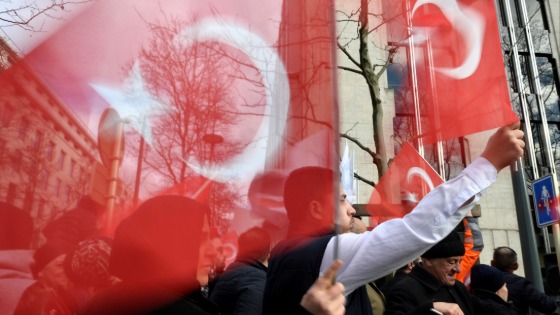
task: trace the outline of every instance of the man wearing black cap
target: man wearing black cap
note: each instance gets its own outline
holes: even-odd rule
[[[513,315],[518,314],[512,303],[508,303],[508,292],[505,275],[497,268],[483,264],[474,265],[471,271],[471,281],[470,288],[472,293],[478,297],[484,300],[494,304],[503,310]]]
[[[387,298],[387,306],[385,314],[489,314],[509,314],[502,311],[497,307],[481,300],[469,294],[464,284],[455,280],[455,274],[460,272],[460,264],[465,251],[463,242],[456,232],[453,232],[423,254],[421,263],[414,267],[409,277],[396,284]]]
[[[544,314],[560,314],[560,303],[556,301],[553,297],[546,295],[535,287],[533,283],[527,279],[512,273],[518,269],[519,265],[517,261],[517,253],[511,248],[503,246],[495,249],[493,255],[493,259],[491,265],[502,271],[505,277],[509,293],[509,298],[515,306],[519,315],[524,315],[528,314],[530,308]]]

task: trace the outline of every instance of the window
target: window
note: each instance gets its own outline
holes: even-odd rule
[[[62,182],[58,177],[55,181],[53,189],[54,194],[58,197],[60,194],[60,193]]]
[[[77,174],[75,174],[76,170],[76,161],[73,159],[71,159],[70,164],[69,174],[72,178],[73,177]]]
[[[47,143],[46,150],[46,160],[50,162],[52,162],[54,158],[54,154],[55,146],[54,142],[50,141]]]
[[[403,82],[405,75],[403,68],[403,65],[399,64],[391,64],[387,67],[387,71],[388,87],[390,89],[398,89],[402,87],[403,86]]]
[[[65,152],[61,150],[59,157],[58,164],[58,169],[63,171],[65,162],[66,157],[66,153]]]

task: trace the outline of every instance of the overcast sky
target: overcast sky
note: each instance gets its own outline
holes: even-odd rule
[[[58,9],[49,11],[52,18],[45,15],[38,17],[32,21],[31,25],[35,28],[42,30],[34,32],[22,29],[22,28],[0,20],[0,35],[3,37],[8,37],[9,44],[17,51],[24,53],[28,52],[41,42],[49,37],[56,30],[78,13],[88,7],[91,4],[87,3],[85,4],[67,4],[64,6],[65,10]],[[7,19],[11,18],[3,12],[20,7],[26,3],[34,2],[39,5],[51,3],[51,0],[14,0],[5,2],[2,1],[0,7],[0,17]],[[21,15],[30,15],[29,11],[21,11]]]

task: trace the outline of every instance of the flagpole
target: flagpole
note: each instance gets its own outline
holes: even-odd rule
[[[145,116],[144,115],[142,122],[142,129],[140,142],[139,146],[139,150],[137,164],[137,168],[135,182],[133,202],[135,208],[136,207],[138,206],[139,198],[139,186],[140,186],[142,166],[144,150],[145,141],[144,138],[146,125],[146,121],[147,117]]]
[[[514,191],[514,197],[519,228],[525,275],[539,290],[544,291],[544,289],[537,249],[535,232],[527,194],[523,163],[521,158],[511,166],[512,183]],[[522,115],[525,122],[524,127],[526,149],[533,174],[538,175],[532,131],[530,124],[530,115],[525,97],[525,93],[518,93]],[[518,66],[520,62],[517,46],[513,44],[512,49],[514,61],[513,68],[515,75],[515,82],[519,91],[524,91],[524,85],[521,70]],[[516,43],[517,41],[510,4],[509,0],[502,0],[505,11],[505,20],[511,41]]]
[[[554,160],[552,153],[550,133],[544,103],[542,99],[542,93],[539,80],[538,79],[538,68],[535,56],[535,51],[533,43],[532,36],[530,29],[531,26],[528,19],[527,7],[525,1],[518,1],[522,14],[521,18],[524,32],[526,36],[527,40],[526,44],[529,52],[529,69],[534,81],[533,86],[535,90],[535,94],[541,120],[541,124],[542,136],[544,141],[545,156],[547,160],[550,172],[554,179],[554,183],[555,195],[558,196],[558,189],[556,172]],[[558,223],[551,225],[553,236],[553,240],[555,247],[557,261],[560,262],[560,229]],[[547,254],[551,253],[550,246],[550,241],[548,233],[548,227],[543,227],[542,229],[544,241],[548,242],[546,249]]]

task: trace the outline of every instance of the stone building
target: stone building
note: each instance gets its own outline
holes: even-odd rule
[[[527,195],[532,204],[531,181],[544,175],[557,173],[559,165],[558,135],[559,111],[559,82],[558,69],[560,33],[559,1],[495,1],[507,74],[510,84],[510,94],[514,108],[532,133],[530,137],[535,142],[525,154],[525,175]],[[339,70],[340,118],[340,132],[358,140],[365,146],[375,151],[372,128],[372,100],[363,76],[356,71],[348,71],[348,68],[356,70],[355,61],[359,61],[359,52],[357,25],[359,14],[360,0],[350,1],[337,1],[337,33],[340,46],[338,54],[339,65],[344,68]],[[399,62],[406,64],[407,56],[398,53],[391,57],[387,44],[389,36],[385,27],[384,14],[391,10],[388,6],[389,1],[369,1],[369,55],[371,60],[381,66],[391,58],[388,68],[379,78],[380,97],[382,101],[384,141],[388,160],[400,151],[398,124],[402,121],[396,101],[396,86],[401,78],[402,68]],[[480,224],[483,232],[485,247],[480,258],[481,263],[489,263],[494,247],[509,246],[522,253],[520,229],[516,209],[511,174],[507,169],[499,174],[498,182],[487,191],[480,203]],[[437,150],[425,149],[425,157],[440,173],[445,172],[450,179],[473,159],[480,155],[492,130],[457,139],[455,153],[445,159],[441,170],[437,162]],[[341,138],[340,152],[344,152],[346,141],[354,154],[354,169],[357,174],[374,182],[378,181],[378,173],[369,154],[350,141]],[[542,263],[542,255],[549,251],[554,251],[552,228],[539,229],[535,224],[537,244]],[[373,187],[356,179],[357,203],[364,204],[368,202]],[[547,131],[550,136],[551,149],[546,151]],[[530,113],[530,117],[522,116],[523,107]],[[543,126],[543,116],[548,124]],[[511,33],[518,37],[512,39]],[[535,221],[534,210],[531,215]]]
[[[41,241],[40,230],[50,221],[61,215],[76,204],[82,196],[89,195],[98,183],[94,185],[95,171],[99,169],[97,142],[93,136],[76,117],[48,88],[41,80],[25,67],[9,68],[12,64],[18,61],[20,57],[0,38],[0,50],[3,57],[0,70],[2,77],[0,100],[0,200],[21,208],[29,213],[33,219],[35,228],[32,246],[36,247]],[[96,197],[97,201],[103,203],[103,198]]]

